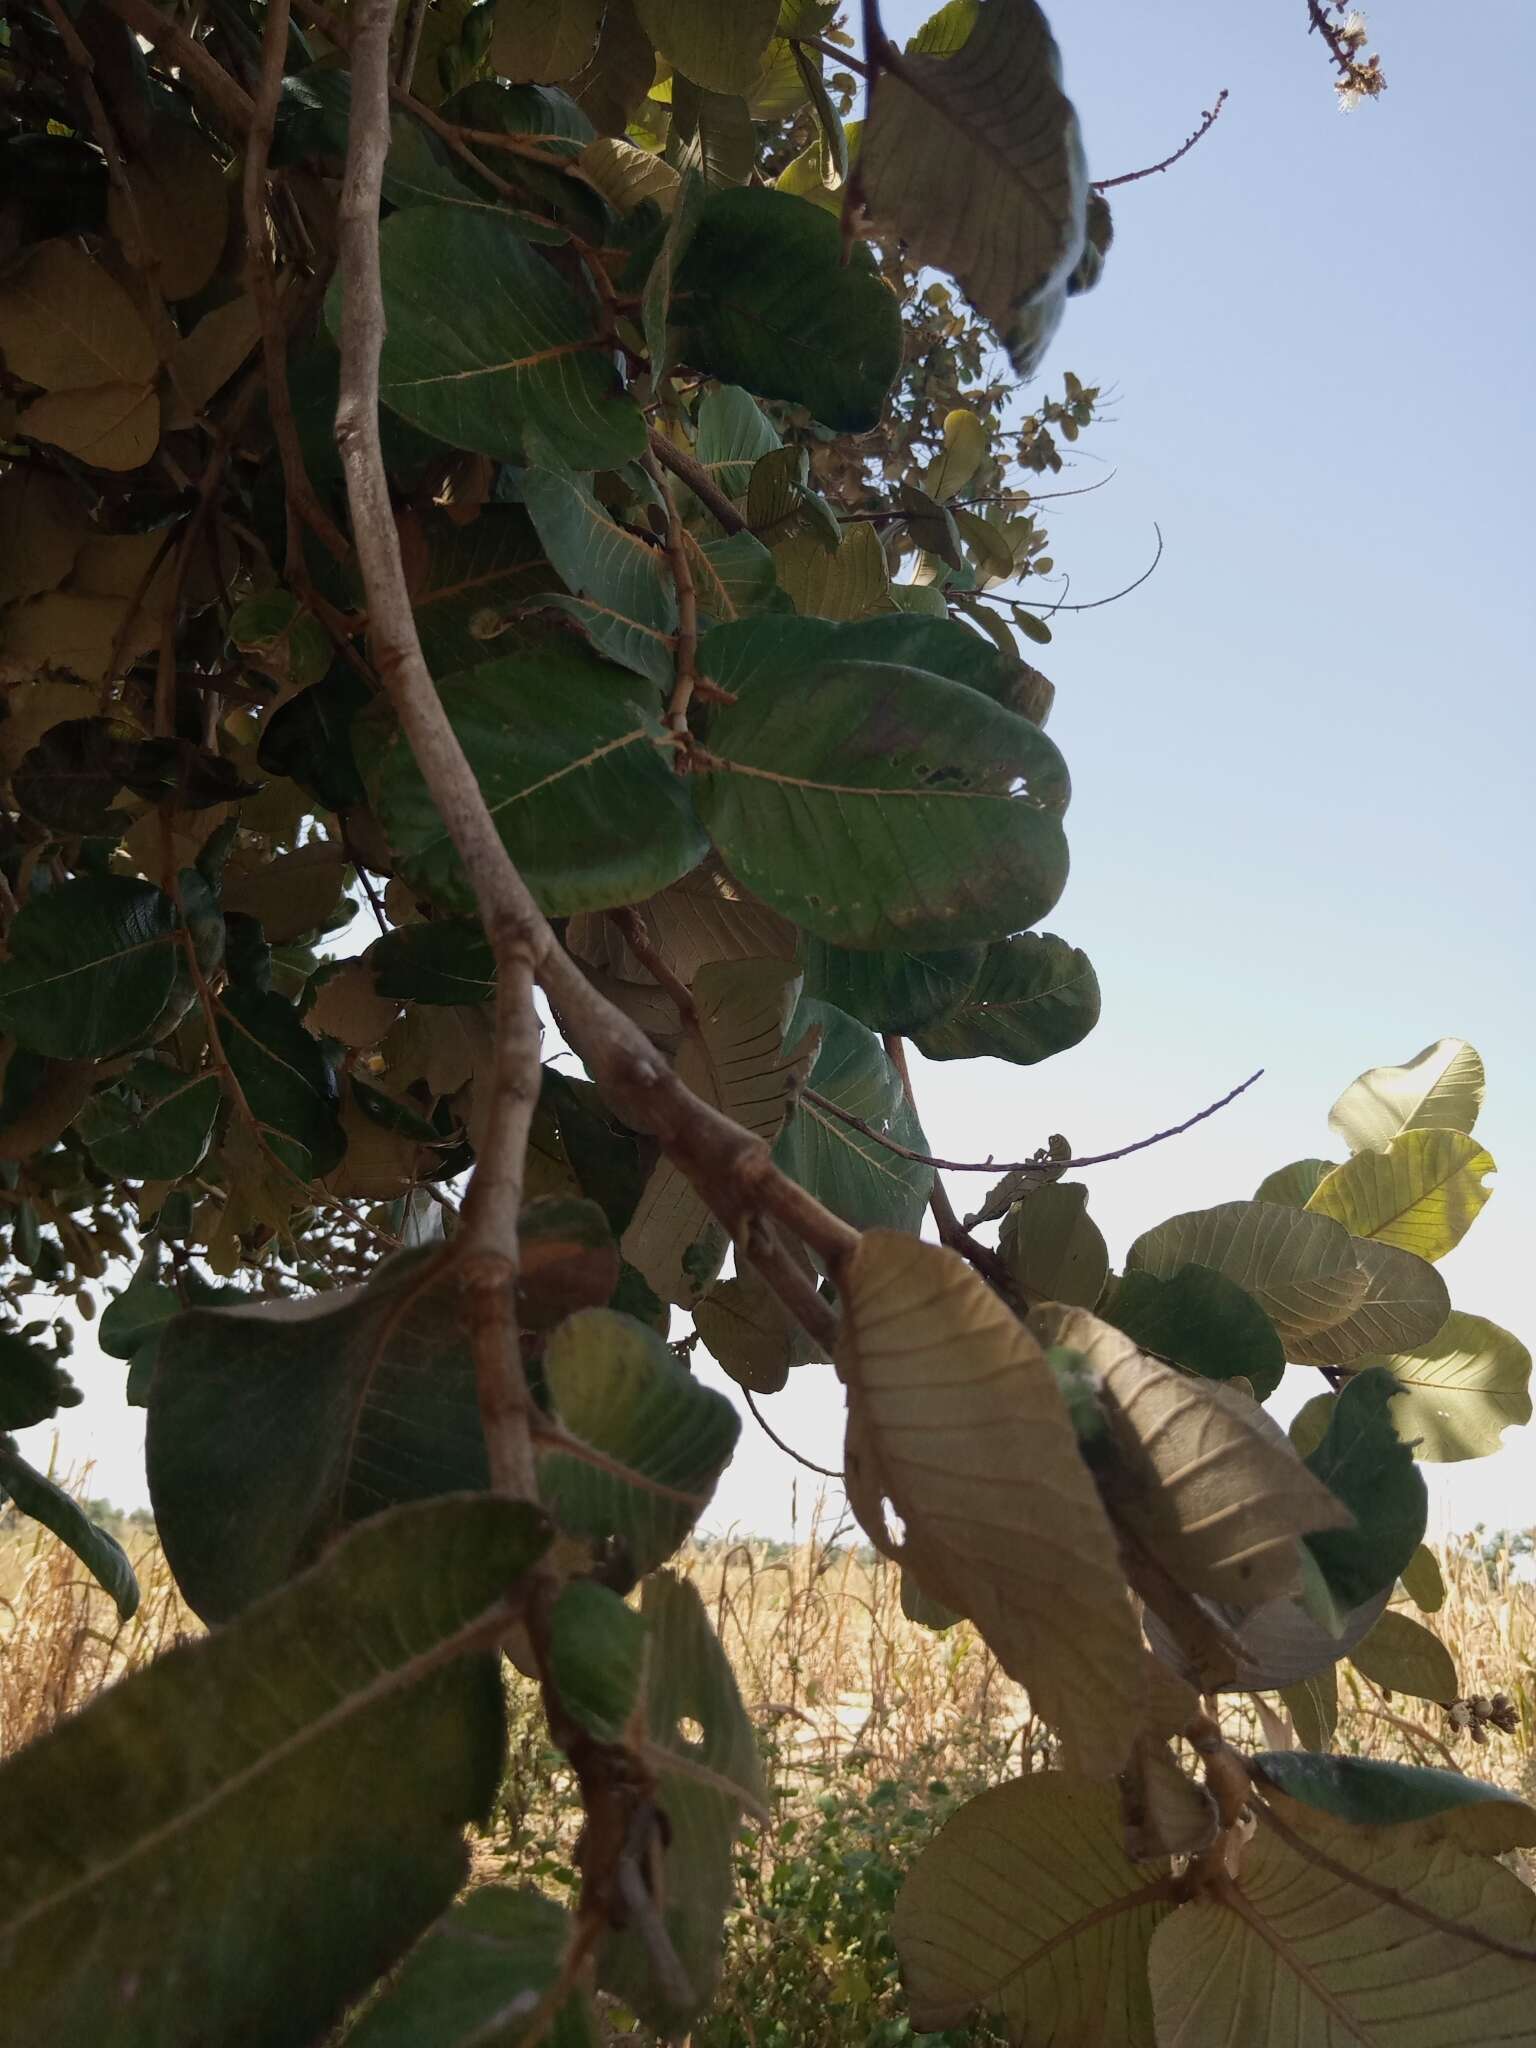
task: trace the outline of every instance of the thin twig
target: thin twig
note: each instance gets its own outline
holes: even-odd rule
[[[1054,1178],[1067,1171],[1114,1162],[1180,1135],[1219,1112],[1256,1083],[1266,1070],[1259,1069],[1217,1101],[1176,1125],[1105,1153],[1057,1159],[1033,1158],[1014,1162],[949,1160],[922,1153],[898,1143],[828,1097],[808,1087],[800,1091],[806,1099],[894,1153],[913,1162],[941,1170],[1001,1174],[1030,1171],[1037,1168]]]
[[[747,1406],[757,1424],[772,1443],[795,1462],[814,1473],[831,1479],[842,1485],[846,1479],[843,1470],[824,1467],[798,1453],[775,1432],[762,1415],[750,1389],[743,1386],[741,1390]]]
[[[1101,192],[1144,179],[1154,174],[1165,172],[1190,152],[1215,124],[1229,95],[1228,89],[1222,88],[1212,109],[1203,112],[1199,126],[1176,150],[1163,160],[1134,172],[1094,182],[1092,189]]]
[[[337,562],[344,562],[350,553],[346,541],[318,498],[305,464],[287,378],[287,334],[278,299],[266,201],[267,170],[283,80],[289,32],[290,0],[268,0],[264,21],[261,69],[245,157],[242,185],[247,282],[260,322],[269,414],[283,472],[286,527],[286,572],[291,583],[307,585],[309,580],[304,560],[302,525],[308,525]]]
[[[693,455],[653,428],[650,434],[651,455],[683,481],[729,535],[750,531],[748,522]]]
[[[1159,565],[1165,545],[1160,526],[1154,523],[1157,545],[1153,559],[1144,572],[1122,589],[1102,599],[1080,603],[1036,603],[1026,600],[995,598],[992,592],[976,593],[995,601],[1009,604],[1018,609],[1028,609],[1051,613],[1062,611],[1083,612],[1109,605],[1130,594],[1148,580]]]
[[[405,17],[396,81],[399,87],[407,93],[411,90],[424,27],[431,0],[410,0]]]
[[[686,548],[683,526],[672,491],[654,454],[644,458],[644,465],[661,495],[666,526],[666,554],[676,594],[678,624],[674,652],[674,681],[665,712],[666,726],[684,742],[688,735],[688,710],[696,683],[696,657],[698,641],[698,614],[696,590]],[[681,749],[675,759],[680,770],[686,766],[686,753]]]

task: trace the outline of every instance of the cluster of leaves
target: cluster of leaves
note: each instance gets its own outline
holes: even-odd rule
[[[953,0],[901,52],[870,18],[863,127],[849,140],[831,8],[811,0],[485,0],[401,10],[388,101],[365,82],[389,8],[224,4],[187,26],[148,0],[44,0],[10,15],[9,257],[0,279],[4,675],[0,1132],[13,1266],[65,1293],[138,1255],[101,1328],[147,1413],[149,1484],[167,1558],[211,1635],[123,1686],[6,1767],[0,2038],[152,2042],[316,2040],[404,1954],[353,2041],[593,2040],[593,1985],[664,2033],[685,2031],[711,1996],[739,1819],[762,1802],[753,1732],[698,1596],[666,1571],[733,1451],[736,1413],[668,1344],[675,1312],[754,1394],[829,1359],[847,1388],[849,1497],[926,1617],[967,1616],[1059,1735],[1066,1766],[966,1806],[919,1865],[894,1928],[918,2015],[998,2003],[1018,2039],[1148,2038],[1154,1986],[1165,2040],[1231,2040],[1226,2008],[1186,2009],[1210,1949],[1316,1893],[1285,1953],[1313,2025],[1374,2028],[1396,1949],[1436,1926],[1421,1976],[1501,2038],[1531,1901],[1493,1860],[1536,1816],[1424,1776],[1370,1783],[1223,1750],[1195,1691],[1293,1689],[1405,1657],[1382,1612],[1424,1533],[1406,1408],[1429,1455],[1463,1455],[1529,1412],[1520,1347],[1450,1305],[1434,1269],[1485,1199],[1477,1056],[1452,1041],[1356,1084],[1335,1113],[1351,1159],[1284,1168],[1258,1194],[1149,1229],[1118,1273],[1058,1160],[994,1189],[995,1251],[948,1212],[904,1073],[903,1038],[933,1058],[1036,1063],[1081,1041],[1099,1010],[1091,963],[1040,925],[1065,885],[1068,771],[1044,727],[1053,691],[983,599],[1043,561],[1010,483],[1093,413],[1085,386],[1010,427],[998,388],[934,372],[934,320],[992,334],[1026,375],[1110,242],[1046,20],[1032,0]],[[506,1752],[499,1652],[535,1677],[585,1808],[576,1906],[500,1885],[451,1906]],[[528,944],[589,1054],[593,1077],[516,1071],[513,969],[464,807],[532,893]],[[499,1295],[472,1205],[528,1113],[515,1300]],[[128,1608],[127,1562],[0,1437],[0,1486],[64,1533]],[[44,1421],[72,1392],[36,1328],[0,1352],[1,1427]],[[363,503],[354,366],[374,290],[387,504]],[[1288,1359],[1331,1375],[1291,1444],[1261,1409]],[[383,159],[378,243],[340,201]],[[419,744],[415,648],[452,769]],[[357,890],[378,933],[342,958],[326,945],[360,918]],[[402,579],[408,645],[389,641],[389,575]],[[1259,1966],[1219,1979],[1257,2011]],[[1368,1911],[1324,1911],[1357,1877]],[[1244,1842],[1260,1808],[1290,1833]],[[915,1236],[931,1201],[947,1246]]]

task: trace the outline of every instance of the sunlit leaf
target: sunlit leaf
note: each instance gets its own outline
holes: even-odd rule
[[[1411,1352],[1377,1356],[1366,1362],[1386,1367],[1403,1391],[1393,1411],[1403,1435],[1415,1442],[1415,1456],[1430,1462],[1451,1462],[1488,1455],[1498,1450],[1504,1429],[1531,1420],[1530,1352],[1509,1332],[1484,1318],[1452,1311],[1433,1341]]]
[[[1285,1344],[1312,1335],[1341,1320],[1363,1302],[1370,1284],[1355,1255],[1349,1232],[1328,1218],[1269,1203],[1231,1202],[1177,1216],[1138,1237],[1127,1254],[1127,1267],[1167,1279],[1189,1263],[1210,1267],[1244,1288],[1262,1307]]]
[[[1485,1081],[1483,1063],[1475,1049],[1462,1040],[1451,1038],[1438,1040],[1402,1066],[1368,1069],[1343,1093],[1330,1112],[1330,1127],[1354,1151],[1385,1148],[1403,1131],[1438,1128],[1470,1133],[1482,1104]]]
[[[1334,1217],[1356,1235],[1436,1261],[1457,1245],[1490,1196],[1484,1180],[1497,1169],[1490,1155],[1464,1133],[1438,1128],[1407,1130],[1379,1150],[1361,1151],[1325,1179],[1308,1202],[1308,1211]]]

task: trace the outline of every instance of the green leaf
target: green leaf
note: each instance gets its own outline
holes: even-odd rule
[[[516,1613],[512,1589],[545,1548],[548,1526],[527,1506],[491,1498],[431,1502],[360,1530],[300,1580],[229,1626],[124,1679],[0,1771],[6,1825],[0,1850],[0,1962],[6,1982],[5,2029],[13,2041],[111,2041],[114,2048],[202,2048],[210,2032],[275,2048],[307,2048],[448,1905],[469,1874],[464,1827],[488,1819],[503,1764],[504,1710],[493,1647]]]
[[[1460,1039],[1444,1038],[1427,1047],[1402,1066],[1368,1069],[1342,1094],[1329,1113],[1330,1128],[1354,1151],[1385,1148],[1404,1131],[1439,1128],[1471,1133],[1483,1101],[1485,1078],[1482,1060],[1473,1047]]]
[[[789,1027],[788,1042],[796,1044],[807,1031],[819,1031],[819,1043],[806,1085],[879,1134],[868,1135],[801,1093],[774,1150],[774,1162],[792,1179],[856,1229],[876,1227],[917,1232],[933,1185],[933,1168],[903,1157],[879,1141],[885,1137],[913,1152],[927,1153],[927,1140],[896,1069],[873,1034],[828,1003],[804,996]]]
[[[8,958],[0,964],[0,1024],[23,1048],[64,1059],[99,1059],[169,1033],[192,1000],[192,986],[182,971],[177,912],[171,898],[151,884],[116,875],[82,877],[45,890],[36,888],[10,924]]]
[[[713,0],[634,0],[639,23],[662,56],[693,83],[715,92],[745,94],[754,87],[778,19],[778,0],[737,0],[728,8],[720,8]]]
[[[1280,1691],[1279,1696],[1294,1724],[1297,1736],[1305,1751],[1326,1752],[1331,1746],[1339,1715],[1336,1666],[1328,1665],[1325,1670]]]
[[[1356,1757],[1326,1757],[1294,1752],[1261,1752],[1249,1760],[1262,1786],[1285,1795],[1284,1815],[1291,1819],[1290,1801],[1354,1828],[1414,1827],[1422,1836],[1432,1833],[1473,1852],[1496,1856],[1536,1844],[1536,1811],[1507,1789],[1452,1771]]]
[[[1079,1044],[1098,1021],[1101,990],[1088,956],[1054,935],[1026,933],[997,942],[989,948],[977,979],[954,1008],[915,1036],[923,1057],[938,1060],[993,1056],[1021,1066],[1036,1063]]]
[[[150,1493],[165,1554],[189,1603],[206,1621],[221,1622],[294,1576],[343,1528],[400,1503],[485,1487],[487,1472],[472,1361],[461,1323],[461,1288],[432,1250],[400,1253],[364,1284],[305,1300],[253,1301],[249,1306],[190,1309],[163,1332],[149,1406],[146,1458]]]
[[[674,638],[678,619],[676,591],[663,551],[611,518],[582,477],[535,468],[525,471],[521,480],[523,499],[550,562],[578,603],[560,605],[582,626],[599,653],[667,688],[674,673]]]
[[[1109,1272],[1108,1249],[1102,1234],[1087,1212],[1087,1186],[1058,1182],[1040,1186],[1008,1212],[999,1235],[999,1249],[1014,1279],[1034,1297],[1091,1309],[1099,1299]]]
[[[1400,1576],[1402,1585],[1421,1612],[1432,1613],[1438,1611],[1445,1603],[1446,1589],[1438,1557],[1426,1544],[1420,1544]]]
[[[668,315],[676,272],[690,244],[702,213],[707,189],[703,179],[693,170],[684,168],[671,208],[667,227],[645,281],[641,303],[642,326],[653,385],[658,389],[670,370]]]
[[[1336,1218],[1357,1236],[1408,1252],[1426,1260],[1438,1260],[1458,1244],[1490,1196],[1485,1177],[1496,1170],[1493,1159],[1473,1139],[1462,1133],[1438,1128],[1410,1130],[1391,1140],[1383,1149],[1358,1153],[1323,1181],[1308,1203],[1308,1210]]]
[[[1337,1162],[1311,1158],[1294,1162],[1267,1175],[1255,1192],[1254,1200],[1291,1207],[1305,1208],[1316,1189],[1327,1176],[1336,1170]]]
[[[426,569],[412,589],[413,609],[425,659],[435,677],[449,676],[496,655],[498,639],[519,607],[531,604],[551,587],[550,567],[526,510],[514,505],[487,504],[465,525],[441,514],[425,519]],[[362,702],[372,701],[365,691]]]
[[[703,190],[746,186],[752,179],[756,156],[756,136],[749,106],[741,96],[708,92],[675,73],[672,83],[672,110],[667,141],[667,160],[688,176],[695,176]],[[665,298],[658,294],[658,315],[665,319]]]
[[[1127,1270],[1143,1270],[1166,1280],[1190,1263],[1220,1271],[1255,1298],[1287,1347],[1341,1320],[1363,1302],[1369,1280],[1357,1260],[1349,1232],[1327,1218],[1274,1204],[1238,1201],[1176,1216],[1136,1239],[1127,1255]]]
[[[754,1728],[741,1703],[734,1676],[695,1588],[663,1572],[647,1580],[640,1605],[650,1638],[645,1695],[645,1759],[657,1775],[656,1804],[666,1817],[665,1854],[657,1897],[659,1916],[680,1971],[675,1982],[660,1979],[649,1944],[633,1929],[612,1935],[599,1953],[598,1982],[642,2017],[674,2036],[708,2002],[718,1977],[723,1923],[733,1895],[732,1849],[743,1805],[761,1811],[765,1796]]]
[[[955,1010],[971,989],[981,969],[984,953],[978,946],[924,954],[898,950],[852,951],[809,936],[804,945],[805,994],[836,1006],[875,1032],[914,1036]]]
[[[813,934],[846,946],[937,950],[993,939],[1038,921],[1053,906],[1065,882],[1067,857],[1060,816],[1069,796],[1065,770],[1054,747],[1037,728],[961,685],[894,665],[847,661],[766,676],[711,721],[706,765],[690,779],[699,813],[734,876],[755,895]]]
[[[784,1036],[799,992],[799,975],[791,965],[775,960],[716,961],[698,969],[691,986],[695,1017],[676,1060],[677,1075],[691,1091],[770,1145],[776,1139],[808,1061],[809,1047]],[[623,1253],[662,1298],[688,1308],[718,1275],[729,1241],[697,1185],[670,1157],[663,1156],[657,1163],[623,1239]]]
[[[1414,1351],[1373,1357],[1364,1363],[1383,1366],[1393,1375],[1403,1392],[1394,1413],[1404,1436],[1415,1441],[1415,1456],[1428,1462],[1454,1462],[1496,1453],[1505,1429],[1531,1420],[1531,1353],[1512,1334],[1484,1318],[1452,1311],[1433,1340]]]
[[[1306,1538],[1330,1587],[1343,1606],[1352,1607],[1393,1584],[1422,1541],[1427,1519],[1427,1490],[1408,1443],[1402,1441],[1391,1406],[1399,1391],[1390,1375],[1378,1368],[1354,1375],[1338,1395],[1323,1440],[1305,1462],[1355,1516],[1354,1529],[1331,1530]]]
[[[1327,1865],[1305,1856],[1262,1825],[1244,1853],[1240,1891],[1230,1906],[1213,1894],[1183,1906],[1155,1931],[1149,1956],[1158,2040],[1171,2044],[1263,2043],[1272,2040],[1279,2014],[1288,2048],[1330,2048],[1346,2042],[1369,2048],[1478,2048],[1497,2041],[1520,2042],[1530,2035],[1531,1963],[1495,1953],[1453,1930],[1460,1925],[1529,1951],[1536,1936],[1536,1896],[1514,1875],[1486,1857],[1468,1857],[1450,1843],[1423,1846],[1400,1829],[1329,1834]]]
[[[585,1732],[601,1743],[623,1743],[640,1694],[647,1652],[647,1628],[642,1616],[610,1590],[590,1579],[574,1579],[564,1586],[554,1604],[549,1621],[550,1677],[562,1706]]]
[[[677,1549],[707,1503],[739,1433],[739,1419],[727,1398],[695,1380],[656,1332],[629,1317],[606,1309],[588,1309],[569,1318],[550,1337],[544,1357],[545,1382],[557,1416],[572,1440],[571,1451],[547,1451],[539,1460],[540,1494],[562,1531],[600,1546],[615,1542],[636,1579],[653,1570]]]
[[[1218,1380],[1246,1378],[1259,1401],[1266,1400],[1279,1384],[1285,1367],[1284,1350],[1270,1320],[1253,1296],[1225,1275],[1193,1263],[1164,1278],[1133,1269],[1119,1278],[1101,1309],[1102,1317],[1128,1334],[1138,1346],[1203,1377]]]
[[[676,776],[644,686],[557,631],[527,627],[505,636],[506,656],[449,679],[440,686],[441,699],[509,851],[545,912],[557,916],[629,903],[660,890],[695,866],[708,850],[689,798],[692,779]],[[356,746],[373,808],[413,884],[452,910],[472,911],[475,897],[403,734],[382,708],[357,723]]]
[[[1433,1632],[1406,1614],[1389,1609],[1351,1653],[1350,1661],[1367,1679],[1390,1691],[1448,1706],[1461,1693],[1455,1663],[1444,1643]]]
[[[700,401],[696,421],[694,455],[726,496],[734,500],[745,497],[753,465],[761,456],[780,447],[779,436],[751,395],[738,387],[724,384],[712,386]]]
[[[61,1409],[78,1406],[84,1398],[70,1376],[54,1356],[11,1331],[0,1331],[0,1432],[25,1429],[49,1419]]]
[[[720,685],[738,694],[772,683],[772,679],[797,666],[807,667],[826,661],[870,661],[917,669],[978,691],[1006,709],[1017,709],[1011,694],[1021,665],[1002,656],[998,649],[954,621],[913,615],[886,614],[855,621],[836,621],[808,618],[749,621],[718,629],[705,636],[700,645],[701,668]]]
[[[689,366],[763,397],[802,405],[827,428],[861,434],[877,425],[901,362],[902,332],[898,301],[880,277],[867,249],[856,243],[845,268],[838,222],[812,203],[766,187],[712,191],[678,277],[672,308],[676,353]]]
[[[415,426],[455,447],[513,462],[523,460],[525,434],[532,428],[559,458],[580,469],[612,465],[640,455],[646,443],[643,415],[623,391],[588,304],[500,217],[454,207],[421,206],[394,214],[379,231],[387,328],[380,367],[382,402]],[[340,281],[327,297],[327,320],[333,335],[341,333]],[[465,292],[464,279],[495,278],[496,291]]]
[[[1439,1274],[1426,1260],[1388,1245],[1356,1237],[1352,1243],[1356,1261],[1367,1278],[1367,1293],[1357,1308],[1325,1331],[1291,1341],[1287,1355],[1297,1364],[1355,1366],[1368,1354],[1392,1347],[1406,1347],[1432,1339],[1445,1322],[1450,1310],[1450,1294]]]
[[[133,1567],[121,1545],[103,1528],[92,1522],[73,1498],[23,1459],[10,1437],[0,1433],[0,1505],[9,1500],[21,1512],[46,1527],[78,1557],[113,1600],[121,1620],[128,1621],[139,1607],[140,1591]],[[5,1842],[0,1843],[0,1874],[5,1872],[5,1847],[13,1846],[19,1809],[11,1806],[4,1773],[0,1773],[0,1789],[7,1793]],[[14,2004],[15,1990],[6,1957],[6,1929],[0,1924],[0,1966],[7,1969],[7,2014],[18,2009]],[[16,1889],[16,1879],[6,1876],[2,1896],[10,1897]]]
[[[338,810],[361,804],[365,795],[352,751],[351,728],[356,713],[373,700],[368,684],[344,666],[323,681],[283,701],[267,720],[257,752],[258,764],[268,775],[291,778],[320,799],[327,809]]]
[[[570,1915],[553,1900],[532,1889],[482,1883],[450,1910],[411,1952],[384,1993],[345,2034],[347,2048],[493,2048],[517,2048],[528,2036],[521,2021],[532,2016],[545,1992],[556,1982],[574,1930]],[[599,2048],[601,2035],[586,1994],[574,1988],[542,2037],[544,2048]]]
[[[1075,111],[1060,89],[1060,62],[1046,18],[1032,0],[987,0],[962,46],[911,54],[881,80],[861,141],[858,176],[875,232],[904,242],[910,263],[949,271],[1004,342],[1021,377],[1034,371],[1056,325],[1086,240],[1087,170]]]
[[[494,998],[495,961],[479,922],[470,918],[445,918],[395,927],[375,941],[366,956],[380,996],[441,1006],[479,1005]]]
[[[147,1059],[136,1063],[117,1083],[90,1098],[75,1123],[98,1169],[110,1176],[148,1181],[177,1179],[194,1171],[206,1154],[223,1091],[217,1075],[206,1073],[190,1076]]]
[[[245,1102],[266,1144],[301,1181],[330,1172],[339,1164],[347,1146],[338,1115],[336,1081],[316,1038],[303,1027],[296,1007],[277,993],[230,987],[218,1001],[218,1038]]]
[[[961,2026],[978,2005],[1001,2017],[1011,2041],[1068,2044],[1112,2041],[1126,2048],[1152,2048],[1153,2036],[1145,1957],[1154,1928],[1171,1909],[1155,1866],[1132,1864],[1125,1854],[1119,1800],[1112,1789],[1050,1770],[994,1786],[962,1807],[920,1854],[899,1895],[891,1928],[918,2028],[935,2030]]]

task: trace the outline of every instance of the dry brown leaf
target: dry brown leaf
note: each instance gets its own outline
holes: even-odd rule
[[[260,340],[259,316],[248,293],[208,312],[177,346],[171,362],[172,392],[167,405],[167,428],[191,427],[197,414],[245,362]]]
[[[0,350],[12,375],[50,391],[71,391],[90,386],[147,386],[158,370],[158,356],[150,331],[127,292],[71,238],[57,238],[37,245],[28,258],[0,284]]]
[[[99,1075],[95,1061],[74,1062],[46,1060],[13,1118],[0,1127],[0,1159],[24,1159],[53,1145],[78,1114]],[[4,1076],[15,1048],[10,1039],[0,1040],[0,1083]]]
[[[0,477],[0,604],[26,599],[55,589],[68,578],[78,553],[91,532],[81,494],[68,479],[17,468]]]
[[[1028,1688],[1035,1709],[1060,1732],[1070,1766],[1100,1776],[1122,1767],[1144,1712],[1142,1652],[1112,1529],[1084,1461],[1052,1370],[1034,1336],[956,1254],[896,1232],[867,1231],[839,1276],[844,1321],[835,1359],[850,1396],[845,1466],[850,1499],[871,1539],[910,1569],[927,1594],[971,1618],[1009,1675]],[[903,1527],[891,1527],[886,1502]]]
[[[115,383],[88,387],[66,387],[46,392],[22,410],[19,433],[61,449],[93,467],[118,472],[139,468],[153,456],[160,437],[160,402],[155,390],[148,384]]]
[[[1214,1840],[1218,1825],[1218,1811],[1208,1791],[1181,1768],[1166,1743],[1139,1737],[1121,1786],[1126,1814],[1126,1854],[1137,1861],[1198,1854]]]
[[[305,1019],[309,1026],[357,1049],[372,1048],[383,1039],[399,1014],[400,1004],[377,994],[371,970],[361,962],[353,962],[322,983]]]
[[[1185,1590],[1236,1607],[1251,1608],[1295,1591],[1301,1581],[1296,1539],[1309,1531],[1351,1526],[1349,1511],[1308,1469],[1265,1411],[1215,1383],[1194,1380],[1146,1357],[1126,1335],[1083,1310],[1049,1304],[1030,1315],[1030,1326],[1044,1347],[1062,1346],[1083,1356],[1096,1374],[1115,1445],[1115,1471],[1104,1487],[1110,1511]]]
[[[223,892],[223,908],[258,917],[270,944],[286,944],[325,926],[342,898],[346,857],[314,859],[307,847],[243,873],[227,872]]]
[[[159,627],[150,615],[141,611],[129,622],[125,600],[57,589],[10,608],[0,620],[0,653],[11,663],[35,673],[64,670],[91,684],[105,680],[119,629],[124,629],[123,659],[134,659],[154,645]],[[59,716],[87,716],[87,711],[79,709]]]

